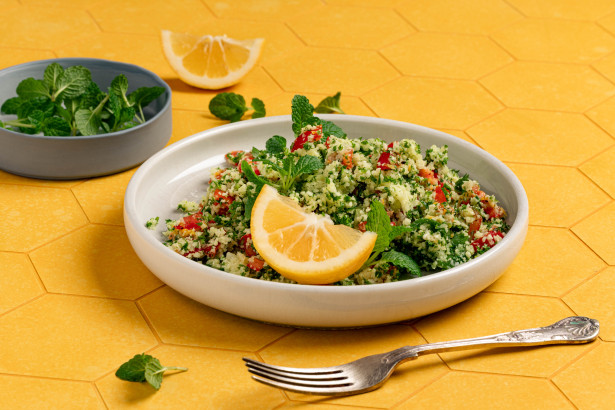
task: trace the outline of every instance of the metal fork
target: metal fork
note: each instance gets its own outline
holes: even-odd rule
[[[358,394],[374,390],[382,386],[399,364],[418,357],[419,355],[484,347],[532,346],[554,344],[577,344],[593,341],[599,334],[599,321],[585,317],[573,316],[561,320],[549,326],[516,331],[475,338],[413,346],[405,346],[389,352],[365,357],[342,365],[318,368],[296,368],[271,365],[247,358],[243,358],[253,379],[268,385],[291,391],[310,394],[340,396]]]

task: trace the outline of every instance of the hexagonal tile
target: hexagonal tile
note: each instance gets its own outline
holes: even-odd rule
[[[483,336],[516,330],[526,329],[549,325],[574,314],[560,299],[541,297],[491,293],[484,292],[452,308],[430,315],[416,323],[414,327],[430,342],[446,341]],[[439,354],[451,369],[539,377],[547,377],[565,365],[588,349],[587,345],[564,345],[530,349],[521,348],[515,349],[478,349],[466,351],[442,353]]]
[[[123,225],[123,199],[126,188],[130,179],[136,170],[136,168],[131,170],[108,176],[92,179],[72,188],[74,194],[91,222],[118,225]]]
[[[485,117],[493,114],[503,108],[501,104],[480,86],[472,81],[419,78],[404,77],[390,82],[364,95],[363,100],[381,117],[405,121],[425,126],[438,128],[464,129]],[[395,94],[404,94],[404,104],[400,104],[398,100],[390,98]]]
[[[489,291],[522,294],[558,297],[606,267],[604,262],[590,249],[567,230],[558,228],[547,228],[530,226],[528,230],[528,235],[520,253],[504,275],[488,288]]]
[[[615,342],[615,301],[612,296],[615,292],[615,267],[609,267],[575,289],[562,299],[576,312],[580,315],[586,316],[598,319],[601,325],[600,338],[603,340]]]
[[[47,50],[54,49],[75,40],[75,33],[98,33],[100,30],[89,14],[83,9],[72,7],[60,7],[56,4],[52,7],[35,7],[23,6],[3,8],[2,18],[3,22],[3,34],[0,38],[0,47],[13,47],[17,45],[21,48],[29,48],[33,49],[42,48]],[[70,24],[58,24],[58,13],[62,14],[62,19],[70,20]],[[28,27],[28,35],[24,37],[22,28],[26,23]]]
[[[51,292],[108,297],[123,299],[135,299],[161,286],[162,282],[149,271],[138,258],[131,247],[123,227],[90,224],[87,226],[31,252],[30,256],[47,290]]]
[[[139,303],[161,339],[168,343],[219,348],[256,351],[281,336],[292,331],[288,328],[273,326],[241,318],[213,309],[188,298],[166,286],[144,297]]]
[[[169,84],[173,93],[173,105],[174,109],[179,109],[203,112],[206,115],[211,115],[208,108],[210,100],[221,91],[202,90],[188,85],[182,81],[174,73],[168,78],[163,78]],[[240,94],[248,101],[255,97],[259,98],[267,103],[268,99],[281,93],[279,86],[262,67],[256,66],[237,84],[224,90]]]
[[[612,138],[584,116],[580,114],[512,109],[507,109],[483,121],[467,130],[468,134],[474,138],[483,148],[502,160],[506,161],[553,165],[563,165],[574,166],[586,160],[615,143]],[[544,154],[549,151],[549,155]],[[558,149],[554,150],[555,145]]]
[[[573,227],[572,230],[576,234],[602,258],[610,265],[615,265],[615,248],[613,245],[615,238],[615,202],[611,202],[608,206],[591,215]]]
[[[299,330],[281,339],[262,350],[260,354],[267,363],[298,367],[315,367],[335,365],[345,363],[366,355],[382,353],[406,345],[422,344],[426,342],[412,328],[402,325],[391,325],[391,326],[368,329],[336,331]],[[427,355],[402,365],[397,369],[389,381],[380,388],[366,395],[326,399],[328,403],[384,407],[389,407],[398,402],[399,398],[412,394],[448,371],[436,355]],[[292,400],[311,401],[321,401],[323,397],[292,393],[287,393]]]
[[[24,177],[14,174],[0,170],[0,183],[3,183],[16,185],[35,186],[57,188],[69,188],[78,184],[82,182],[81,180],[49,180],[39,179]]]
[[[10,291],[0,292],[0,314],[5,312],[44,293],[44,290],[32,265],[28,258],[25,254],[19,254],[0,252],[0,266],[2,266],[2,273],[0,276],[0,289],[10,289]]]
[[[574,0],[543,0],[538,2],[531,0],[507,0],[510,4],[529,17],[559,18],[575,20],[587,20],[592,21],[609,14],[615,11],[615,4],[609,0],[588,0],[581,2]]]
[[[409,399],[395,409],[425,409],[434,408],[477,409],[484,408],[488,404],[500,408],[526,408],[530,402],[533,409],[570,409],[574,408],[562,393],[555,388],[548,380],[491,374],[480,374],[461,372],[450,372]]]
[[[222,2],[215,0],[204,0],[204,2],[213,12],[216,16],[224,18],[233,18],[253,20],[283,20],[289,16],[296,16],[322,4],[316,0],[297,0],[290,2],[283,0],[268,0],[256,2],[248,0],[235,0],[232,2]]]
[[[151,0],[146,8],[141,7],[137,4],[128,4],[120,0],[105,0],[104,7],[91,7],[90,12],[102,31],[109,32],[153,34],[159,35],[162,28],[174,31],[185,31],[195,25],[202,25],[204,21],[213,20],[212,14],[206,6],[198,0],[186,0],[179,3],[175,3],[162,0]],[[190,17],[183,19],[169,17],[174,15],[181,15]]]
[[[175,77],[175,73],[166,60],[163,54],[160,39],[152,35],[103,32],[83,35],[73,39],[55,50],[59,57],[72,57],[76,55],[82,57],[100,58],[129,63],[141,66],[155,73],[164,79]],[[107,85],[100,85],[101,89],[106,90]]]
[[[0,250],[19,252],[25,252],[67,233],[87,223],[86,218],[71,192],[66,189],[61,189],[12,185],[0,185],[0,212],[3,216],[3,223],[0,229]],[[37,229],[24,229],[24,220],[27,216],[27,225]]]
[[[3,356],[0,366],[0,373],[28,375],[78,380],[94,380],[111,371],[115,371],[118,366],[137,352],[141,352],[155,345],[156,341],[134,303],[125,301],[74,296],[54,295],[49,294],[0,317],[0,338],[3,342]]]
[[[609,197],[578,170],[574,168],[538,165],[516,164],[508,164],[511,169],[521,181],[528,196],[530,208],[529,221],[530,225],[536,225],[560,227],[569,227],[583,218],[611,201]]]
[[[199,111],[175,110],[173,112],[173,135],[169,143],[170,144],[184,138],[205,130],[228,123],[213,116],[212,114]]]
[[[449,78],[456,79],[476,79],[501,67],[513,61],[509,54],[487,37],[472,35],[451,35],[439,33],[417,33],[382,49],[381,53],[397,68],[405,75]]]
[[[398,72],[376,52],[369,50],[349,49],[334,49],[311,47],[308,54],[305,50],[290,50],[286,56],[272,63],[264,64],[265,69],[285,91],[292,92],[300,89],[304,93],[312,93],[329,94],[335,89],[345,94],[357,96],[399,77]]]
[[[160,390],[157,394],[154,389],[146,383],[133,383],[120,380],[112,373],[97,381],[96,385],[107,406],[114,409],[151,409],[155,408],[166,409],[179,407],[189,409],[209,408],[230,409],[274,409],[286,400],[281,392],[252,380],[243,364],[242,357],[258,358],[253,355],[240,352],[213,350],[175,346],[161,346],[146,352],[159,359],[163,365],[188,367],[188,372],[173,373],[165,373]]]
[[[615,344],[611,343],[600,343],[594,349],[557,375],[552,379],[556,386],[561,389],[577,408],[600,408],[609,407],[608,403],[615,403],[615,391],[612,387],[615,383]]]
[[[469,2],[461,2],[453,0],[406,0],[397,5],[396,9],[416,27],[421,31],[434,32],[488,34],[495,30],[521,19],[522,15],[502,0],[480,0]]]
[[[0,375],[0,402],[5,408],[18,409],[35,409],[49,408],[52,402],[54,407],[67,410],[93,409],[107,409],[96,390],[93,384],[83,382],[48,379],[40,379],[28,377]],[[29,394],[16,394],[16,392],[25,392]]]
[[[604,17],[598,20],[598,23],[603,27],[610,31],[611,33],[615,34],[615,15],[611,14],[607,15]]]
[[[479,81],[484,85],[509,107],[548,110],[581,112],[605,100],[615,93],[615,86],[589,67],[582,65],[529,62],[515,62],[494,73],[487,76]]]
[[[615,38],[592,22],[567,20],[543,19],[528,19],[506,27],[494,33],[493,38],[497,42],[514,56],[522,60],[557,62],[586,63],[594,61],[615,51]]]
[[[414,31],[394,10],[386,8],[366,8],[328,5],[311,8],[307,13],[290,18],[287,22],[295,33],[308,45],[326,47],[341,47],[367,49],[377,49],[389,44],[406,36]],[[345,30],[332,30],[331,27],[341,27]],[[328,16],[323,20],[323,15]]]
[[[17,48],[13,48],[10,53],[0,53],[0,68],[5,68],[16,65],[32,61],[39,60],[55,58],[55,54],[49,50],[15,49]]]
[[[615,98],[610,98],[604,102],[592,108],[586,112],[586,115],[600,126],[606,130],[612,137],[615,137]]]
[[[615,198],[615,167],[612,165],[615,164],[615,148],[611,148],[588,161],[579,167],[586,175],[590,177],[593,181],[610,195]]]

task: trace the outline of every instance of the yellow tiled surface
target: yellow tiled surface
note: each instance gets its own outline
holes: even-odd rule
[[[151,408],[292,409],[577,408],[612,408],[615,401],[615,143],[615,3],[609,0],[378,0],[225,0],[153,1],[86,0],[80,1],[6,0],[0,18],[0,68],[34,60],[73,56],[106,58],[138,64],[159,74],[173,88],[173,142],[222,123],[206,109],[215,93],[182,84],[161,54],[160,29],[246,38],[263,37],[267,42],[255,69],[230,91],[264,100],[270,115],[288,114],[290,98],[299,92],[316,101],[341,90],[343,109],[349,114],[391,118],[436,128],[477,145],[503,160],[524,184],[530,203],[530,228],[521,253],[503,276],[479,295],[447,310],[403,323],[366,329],[330,331],[299,329],[263,324],[226,314],[185,298],[159,281],[134,255],[123,228],[123,193],[135,169],[102,178],[71,181],[36,180],[0,172],[0,409],[110,409]],[[591,316],[601,321],[600,339],[589,345],[455,352],[426,356],[401,366],[383,388],[364,395],[331,399],[282,392],[251,381],[240,358],[245,357],[294,366],[327,366],[408,344],[442,341],[545,325],[572,314]],[[164,364],[186,366],[189,372],[165,376],[160,392],[147,385],[121,381],[113,375],[119,365],[141,351],[153,354]]]

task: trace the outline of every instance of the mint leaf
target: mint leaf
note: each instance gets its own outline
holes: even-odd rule
[[[49,87],[41,80],[36,79],[32,78],[27,78],[19,83],[16,90],[18,96],[24,99],[29,99],[39,97],[50,97],[49,91]]]
[[[253,98],[251,101],[251,108],[252,108],[254,112],[252,114],[251,118],[261,118],[266,116],[266,112],[265,105],[263,101],[257,98]]]
[[[392,227],[390,223],[390,219],[383,204],[376,200],[373,200],[370,207],[370,212],[369,210],[366,226],[366,230],[374,232],[378,235],[371,255],[368,261],[372,261],[375,260],[376,256],[388,248],[390,243],[390,234]]]
[[[308,155],[299,158],[296,164],[294,165],[292,177],[296,178],[303,174],[310,174],[314,172],[319,169],[323,168],[324,165],[322,161],[319,157]]]
[[[57,89],[52,96],[52,100],[68,98],[70,99],[78,97],[85,92],[91,81],[91,73],[87,68],[80,66],[75,66],[66,68],[58,80],[57,85]]]
[[[47,136],[70,136],[72,131],[70,126],[68,122],[63,119],[59,117],[53,116],[55,117],[49,117],[43,121],[42,128],[42,132]]]
[[[292,117],[292,129],[296,136],[298,136],[303,128],[308,125],[320,124],[320,120],[313,115],[314,111],[314,107],[309,102],[306,96],[298,95],[294,95],[291,106],[292,110],[291,119]]]
[[[341,109],[340,104],[341,92],[337,92],[334,96],[329,96],[324,99],[315,107],[314,111],[317,113],[334,113],[345,114],[343,110]]]
[[[155,100],[164,93],[165,89],[162,87],[141,87],[128,94],[128,100],[131,105],[145,107]]]
[[[47,115],[52,115],[55,111],[55,105],[49,98],[40,96],[38,97],[31,98],[22,102],[17,109],[17,115],[20,119],[29,117],[33,111],[38,110],[43,111]]]
[[[24,100],[20,97],[15,97],[7,99],[0,108],[0,111],[4,114],[17,114],[18,110],[19,107]]]
[[[52,94],[57,90],[58,86],[59,78],[64,74],[64,68],[58,63],[53,63],[45,68],[43,80],[48,87]]]
[[[96,110],[88,108],[89,109],[79,109],[75,114],[75,120],[77,128],[82,135],[87,136],[94,135],[98,134],[98,131],[101,126],[101,119]]]
[[[224,92],[216,95],[209,103],[209,109],[212,114],[220,119],[227,120],[231,122],[235,122],[240,120],[248,109],[245,103],[245,99],[241,95],[230,92]]]
[[[170,370],[187,371],[188,369],[184,367],[166,366],[162,366],[158,359],[144,353],[142,354],[138,354],[120,366],[115,374],[119,379],[132,382],[144,382],[146,381],[157,390],[160,388],[162,381],[163,373]]]
[[[286,147],[287,143],[286,139],[284,137],[277,135],[272,136],[274,137],[269,138],[266,142],[266,151],[271,154],[278,154],[283,153]]]
[[[322,124],[323,134],[326,136],[331,135],[340,138],[346,138],[347,134],[338,126],[332,122],[324,120],[320,120],[321,124]]]
[[[409,256],[403,253],[393,250],[391,250],[383,253],[379,261],[391,263],[401,268],[408,270],[412,275],[416,276],[420,276],[421,273],[420,268],[416,262]]]
[[[120,101],[123,106],[129,106],[130,104],[128,100],[126,95],[128,88],[128,79],[124,74],[120,74],[113,79],[110,85],[110,90],[109,88],[110,93],[113,93],[118,96]]]

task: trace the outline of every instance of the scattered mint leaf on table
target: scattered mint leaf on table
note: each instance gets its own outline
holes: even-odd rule
[[[266,116],[266,111],[264,102],[257,98],[252,98],[250,107],[247,105],[243,96],[232,92],[223,92],[225,93],[220,93],[213,97],[209,104],[209,109],[212,114],[213,115],[223,120],[227,120],[231,122],[238,122],[248,111],[252,111],[251,118],[260,118]]]
[[[157,390],[160,389],[164,372],[172,370],[181,371],[187,371],[188,369],[184,367],[166,366],[162,366],[158,359],[144,353],[135,355],[134,357],[121,365],[118,369],[115,374],[119,379],[132,382],[144,382],[146,381]]]

